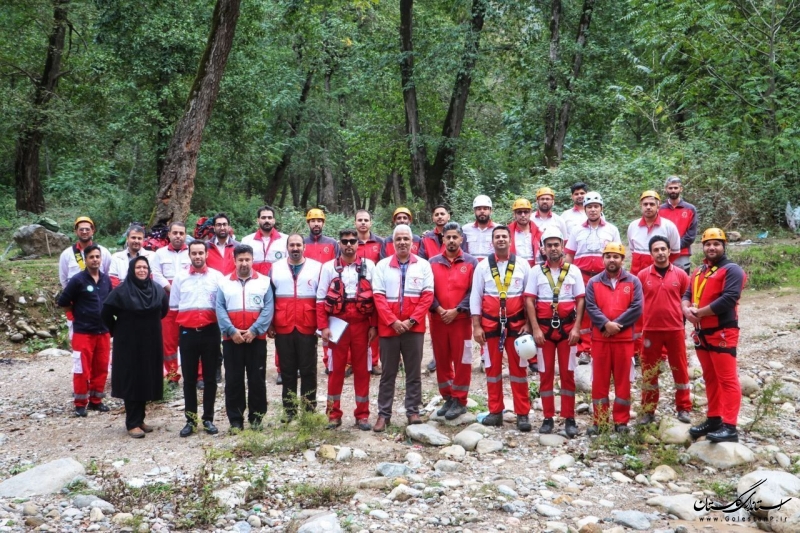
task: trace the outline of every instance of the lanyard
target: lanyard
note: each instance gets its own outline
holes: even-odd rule
[[[561,327],[561,321],[557,310],[560,291],[570,268],[570,263],[564,263],[556,283],[554,280],[550,269],[546,264],[541,268],[548,281],[553,295],[551,304],[552,310],[551,327],[557,329]]]
[[[507,332],[506,327],[507,320],[506,307],[507,293],[510,286],[515,266],[515,260],[516,258],[514,254],[510,254],[507,266],[504,280],[501,281],[495,254],[490,254],[488,258],[491,273],[498,291],[500,307],[499,312],[499,320],[501,333],[500,337],[499,348],[500,354],[502,355]]]
[[[708,278],[712,276],[718,269],[718,266],[714,266],[707,269],[702,281],[700,283],[701,274],[695,275],[693,286],[693,304],[695,307],[699,307],[701,297],[707,282]]]
[[[262,250],[264,258],[264,262],[269,262],[267,258],[268,254],[269,251],[274,239],[272,237],[272,230],[269,235],[269,242],[265,249],[262,235]]]
[[[85,270],[85,263],[82,251],[78,247],[76,243],[73,247],[73,252],[77,263],[80,270],[83,271]]]

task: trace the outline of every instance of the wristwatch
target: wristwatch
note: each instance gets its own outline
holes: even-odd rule
[[[417,321],[415,319],[411,318],[410,317],[409,322],[412,326],[416,326],[417,325]]]

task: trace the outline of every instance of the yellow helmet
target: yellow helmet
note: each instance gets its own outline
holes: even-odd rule
[[[79,216],[75,221],[74,226],[75,230],[80,223],[84,223],[85,222],[90,224],[93,230],[95,229],[95,225],[92,219],[86,216]]]
[[[624,256],[625,254],[625,249],[624,245],[618,242],[610,242],[605,245],[602,251],[603,255],[610,253],[618,254]]]
[[[657,199],[660,203],[661,199],[660,196],[657,191],[653,190],[645,190],[640,196],[640,201],[645,198],[649,197],[653,197]]]
[[[401,213],[406,214],[409,218],[410,221],[413,221],[413,216],[411,212],[408,208],[404,207],[399,207],[394,210],[392,217],[393,222],[396,216],[396,215]]]
[[[725,235],[724,231],[718,228],[707,228],[702,235],[701,242],[705,242],[709,240],[719,240],[727,243],[726,233]]]
[[[532,210],[532,204],[528,199],[524,198],[519,198],[513,203],[512,207],[512,211],[515,211],[519,209],[525,209]]]
[[[554,197],[552,198],[555,198],[555,194],[553,190],[551,188],[547,187],[542,187],[537,190],[536,195],[536,197],[537,201],[539,197],[545,195],[550,195]]]
[[[315,219],[322,219],[324,222],[326,219],[325,213],[319,208],[312,208],[307,212],[306,219],[308,221]]]

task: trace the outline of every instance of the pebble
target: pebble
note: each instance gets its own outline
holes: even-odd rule
[[[502,442],[497,441],[490,439],[481,439],[477,444],[475,451],[479,454],[485,454],[494,453],[502,450],[503,446]]]
[[[342,462],[349,461],[352,457],[352,451],[350,447],[346,447],[342,446],[339,450],[336,456],[336,462]]]
[[[260,528],[262,527],[262,523],[260,518],[256,515],[250,515],[247,520],[247,522],[251,527],[256,528]]]
[[[785,453],[779,452],[775,454],[775,458],[777,462],[782,468],[787,469],[791,466],[791,460]]]
[[[369,515],[370,517],[375,518],[381,520],[388,520],[390,516],[387,512],[379,509],[375,509],[371,511],[370,510]]]
[[[562,446],[567,443],[567,439],[561,435],[555,434],[542,434],[544,435],[539,435],[538,440],[539,444],[543,446],[553,447],[557,447]]]
[[[769,361],[768,364],[769,367],[774,370],[779,370],[784,368],[783,364],[777,361]]]
[[[613,521],[618,524],[637,530],[650,530],[650,522],[647,516],[643,512],[632,510],[627,510],[625,511],[620,511],[613,513]]]
[[[445,457],[458,460],[463,459],[466,455],[466,450],[462,446],[458,445],[452,445],[441,449],[439,453]]]
[[[570,455],[563,454],[551,460],[548,464],[550,471],[557,471],[563,468],[568,468],[574,466],[575,462],[574,458]]]
[[[539,504],[535,506],[536,512],[541,515],[547,517],[556,517],[561,515],[562,511],[555,507],[549,505],[543,504]]]
[[[450,473],[457,471],[461,467],[460,463],[452,461],[446,460],[439,460],[435,463],[434,468],[437,472]]]
[[[405,459],[408,464],[410,468],[416,468],[423,464],[424,460],[423,456],[418,453],[414,452],[410,452],[406,454]]]
[[[612,478],[620,483],[629,484],[633,482],[633,480],[623,474],[619,472],[613,472],[611,475]]]

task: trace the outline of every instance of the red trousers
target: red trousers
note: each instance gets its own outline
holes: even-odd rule
[[[643,350],[641,358],[641,364],[643,380],[642,391],[642,408],[645,413],[654,413],[659,402],[659,385],[660,363],[662,359],[662,350],[666,350],[676,389],[675,403],[677,411],[691,411],[692,405],[690,398],[690,387],[688,371],[688,364],[683,330],[676,331],[645,331],[643,335]]]
[[[630,374],[634,349],[633,341],[615,342],[609,342],[593,338],[592,371],[592,385],[593,425],[600,425],[608,422],[610,380],[613,375],[615,395],[612,418],[615,424],[626,424],[630,421],[631,387]]]
[[[519,358],[514,345],[515,338],[510,336],[505,339],[504,347],[508,362],[510,381],[514,405],[514,410],[517,415],[528,415],[530,411],[530,401],[527,376],[527,364],[521,367]],[[499,350],[499,337],[487,338],[487,343],[490,365],[485,367],[485,371],[487,383],[488,405],[490,413],[500,413],[504,411],[502,373],[503,358]]]
[[[348,320],[349,324],[340,338],[338,343],[328,343],[327,353],[329,358],[328,367],[331,371],[328,377],[328,392],[326,412],[330,420],[342,419],[343,414],[341,407],[341,397],[345,376],[345,372],[348,361],[348,354],[352,365],[355,397],[355,406],[354,415],[357,420],[369,418],[369,401],[370,365],[367,359],[369,320],[365,319],[359,320]]]
[[[584,312],[580,326],[581,338],[579,343],[577,346],[577,351],[591,354],[592,346],[591,338],[592,326],[589,314],[590,313]],[[582,274],[584,285],[588,284],[589,279],[592,277],[586,273],[582,272]]]
[[[707,390],[708,408],[707,417],[722,417],[723,423],[733,425],[737,424],[742,395],[738,376],[735,349],[738,344],[739,328],[726,328],[705,336],[701,342],[701,346],[696,347],[696,352],[702,368]],[[715,349],[722,349],[733,350],[734,354],[715,351]]]
[[[561,408],[561,417],[566,418],[574,418],[575,412],[575,389],[574,370],[569,370],[570,348],[568,340],[568,333],[575,327],[574,323],[563,326],[566,335],[563,339],[545,340],[542,351],[545,372],[541,372],[542,362],[539,363],[540,375],[540,394],[542,402],[543,414],[544,418],[553,418],[555,414],[554,389],[555,363],[556,353],[558,357],[560,384]],[[539,325],[545,335],[551,328],[547,326]]]
[[[470,319],[460,319],[445,325],[438,317],[430,319],[430,332],[434,357],[436,364],[436,372],[439,391],[443,398],[451,397],[457,400],[461,405],[466,406],[472,371],[472,328]]]
[[[371,354],[372,362],[372,367],[378,366],[380,362],[380,344],[379,340],[381,339],[377,336],[369,346],[369,349]]]
[[[176,321],[178,310],[170,310],[167,315],[161,320],[162,326],[163,362],[166,377],[171,381],[178,382],[180,379],[180,374],[178,370],[178,366],[179,327]]]
[[[73,360],[73,386],[74,406],[79,407],[86,407],[88,403],[99,404],[105,396],[104,391],[107,379],[110,355],[110,334],[88,334],[75,332],[72,338]]]

